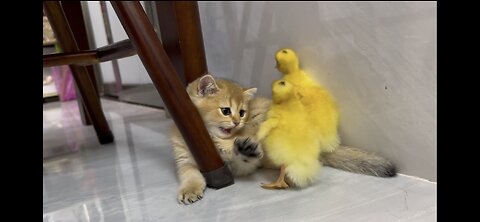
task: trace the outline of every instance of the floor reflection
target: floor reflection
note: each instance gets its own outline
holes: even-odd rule
[[[135,138],[141,140],[140,145],[146,142],[141,138],[145,136],[152,138],[166,138],[163,131],[156,131],[149,127],[145,127],[148,123],[143,123],[146,112],[126,117],[116,111],[107,111],[106,116],[116,138],[115,144],[86,146],[88,144],[92,145],[91,138],[85,136],[86,132],[94,129],[90,127],[83,127],[76,117],[76,103],[62,103],[59,110],[48,107],[44,114],[44,221],[130,221],[143,220],[144,216],[148,216],[144,203],[144,196],[142,178],[142,172],[139,168],[135,146]],[[158,120],[166,121],[161,112],[157,112]],[[132,127],[136,129],[133,137]]]

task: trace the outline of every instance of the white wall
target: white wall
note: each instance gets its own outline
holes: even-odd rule
[[[315,74],[315,78],[328,88],[337,99],[341,110],[340,132],[344,144],[378,152],[392,160],[398,167],[401,173],[417,176],[436,181],[436,154],[437,150],[436,137],[436,76],[436,2],[199,2],[199,6],[209,70],[214,74],[233,79],[245,85],[258,87],[261,95],[270,96],[270,84],[275,79],[280,78],[280,74],[275,70],[274,54],[277,49],[289,46],[298,52],[303,67]]]

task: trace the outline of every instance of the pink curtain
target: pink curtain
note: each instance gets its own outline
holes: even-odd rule
[[[75,85],[71,71],[68,65],[63,65],[65,66],[56,66],[51,68],[53,81],[55,84],[59,97],[60,101],[65,101],[72,100],[76,99],[76,96]]]

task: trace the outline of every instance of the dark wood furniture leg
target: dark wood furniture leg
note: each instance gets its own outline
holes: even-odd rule
[[[188,85],[189,82],[186,81],[184,70],[184,63],[181,52],[179,37],[179,33],[177,20],[175,10],[174,1],[156,1],[155,5],[157,12],[157,17],[160,30],[161,40],[163,47],[184,85]]]
[[[230,185],[234,183],[233,176],[219,155],[214,146],[198,112],[186,93],[185,87],[177,74],[164,49],[160,41],[143,9],[138,1],[110,1],[128,36],[137,50],[139,56],[154,84],[182,135],[206,180],[207,186],[215,188],[221,188]]]
[[[99,98],[95,90],[93,81],[89,77],[88,72],[84,66],[70,65],[74,79],[82,96],[84,105],[91,119],[100,143],[103,144],[112,142],[114,139],[102,110]],[[43,1],[45,12],[50,22],[59,44],[64,52],[78,52],[79,50],[73,34],[70,28],[59,1]]]
[[[156,6],[163,46],[174,66],[183,79],[186,85],[203,75],[208,73],[207,64],[204,49],[202,33],[197,1],[157,1]]]
[[[61,1],[62,7],[70,27],[72,31],[78,46],[80,50],[89,50],[90,48],[83,15],[80,1]],[[79,94],[77,100],[79,108],[81,118],[83,125],[91,125],[92,123],[85,108],[83,104],[83,99],[79,93],[76,94]],[[91,66],[86,66],[87,71],[89,76],[93,81],[96,93],[99,95],[98,85],[96,83],[96,78],[93,66],[89,65]],[[79,92],[78,87],[77,88],[77,92]]]
[[[208,73],[207,64],[205,53],[199,13],[198,8],[198,3],[195,1],[175,1],[174,4],[177,17],[180,45],[184,66],[185,78],[187,83],[189,83],[201,76]]]

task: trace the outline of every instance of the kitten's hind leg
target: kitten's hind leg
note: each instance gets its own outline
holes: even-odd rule
[[[250,137],[237,137],[234,142],[234,151],[233,160],[231,164],[232,171],[236,176],[240,176],[249,174],[255,171],[259,166],[264,155],[263,151],[260,144],[254,139]]]
[[[236,138],[234,143],[235,147],[235,153],[238,154],[236,153],[243,155],[244,157],[260,159],[263,157],[263,151],[260,144],[254,139],[250,137],[239,137],[237,138]]]

